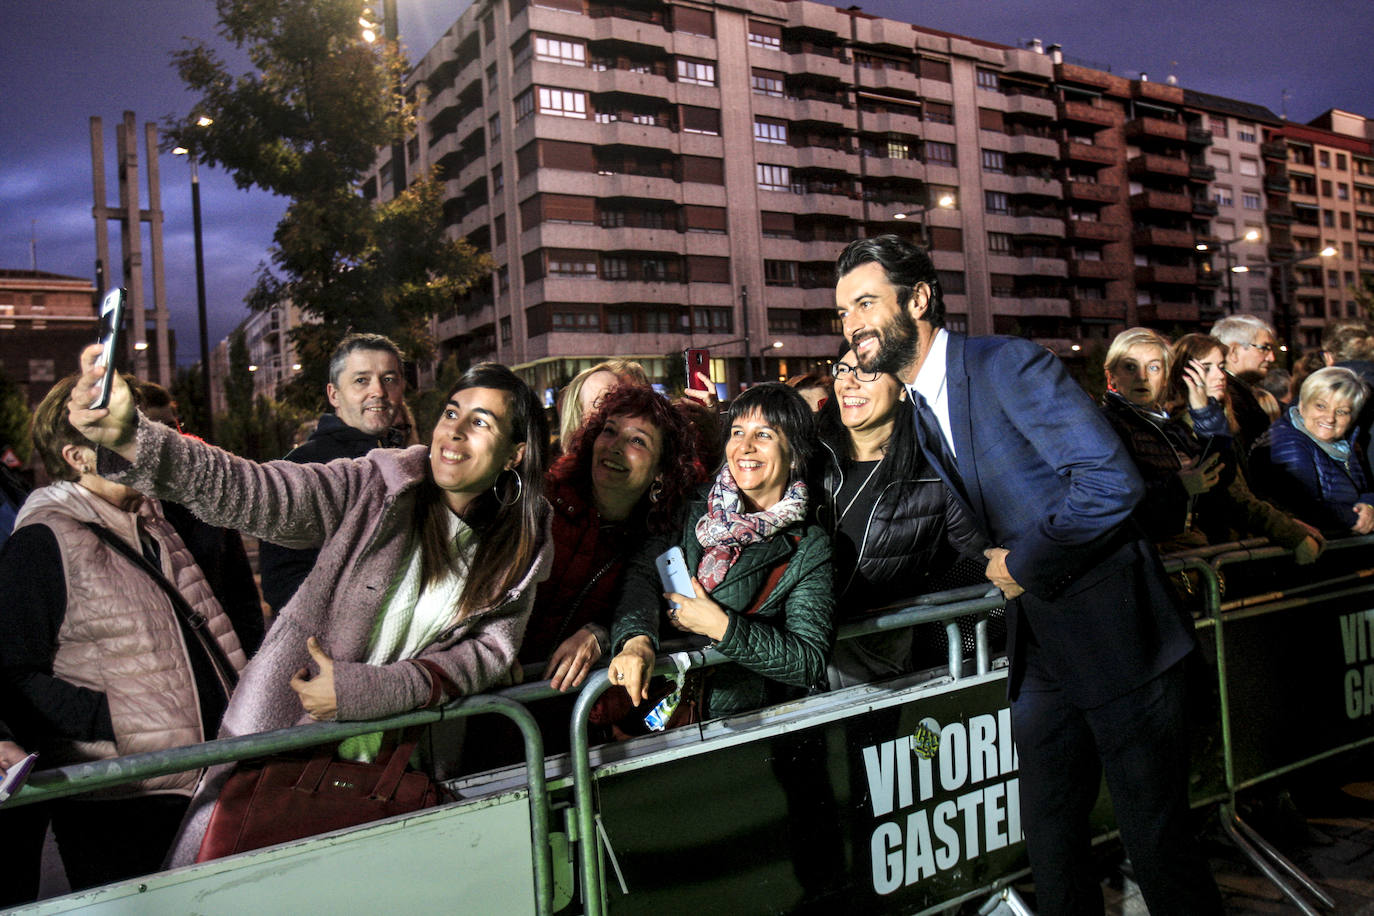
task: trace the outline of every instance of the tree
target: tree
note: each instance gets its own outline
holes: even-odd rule
[[[0,370],[0,451],[6,446],[11,446],[22,462],[27,463],[31,452],[30,424],[32,415],[22,392],[19,388],[4,372]]]
[[[1350,285],[1348,289],[1350,294],[1359,307],[1360,312],[1366,320],[1374,320],[1374,277],[1361,273],[1359,283]]]
[[[336,341],[351,329],[389,334],[415,360],[431,355],[426,322],[491,270],[491,259],[445,233],[440,175],[422,175],[393,200],[374,207],[357,189],[381,149],[404,137],[414,120],[415,103],[400,92],[406,63],[395,43],[363,41],[358,20],[362,5],[356,0],[216,0],[221,36],[247,52],[253,70],[235,78],[215,51],[199,42],[173,56],[179,76],[201,99],[185,117],[168,123],[168,142],[190,148],[200,162],[226,168],[240,187],[259,187],[291,200],[275,232],[270,265],[262,265],[247,304],[259,311],[289,299],[319,322],[300,326],[291,332],[304,368],[285,394],[302,405],[316,403],[326,381],[326,361]]]
[[[203,386],[203,377],[200,367],[196,365],[191,367],[178,367],[170,392],[177,403],[177,410],[183,431],[203,438],[207,433],[208,425],[206,420],[209,415],[209,405],[207,396]]]

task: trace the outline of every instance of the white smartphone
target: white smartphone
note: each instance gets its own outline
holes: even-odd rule
[[[690,572],[687,568],[685,557],[680,546],[674,546],[656,558],[656,565],[664,591],[690,596],[695,595],[692,585]],[[674,602],[669,602],[674,609],[680,606]]]
[[[0,782],[0,805],[7,800],[22,787],[38,758],[38,753],[31,753],[18,763],[8,768],[3,778]]]
[[[104,349],[96,364],[105,368],[95,399],[89,404],[90,409],[102,409],[108,406],[114,374],[117,370],[117,352],[123,320],[125,300],[125,289],[115,288],[108,291],[101,301],[99,312],[100,323],[98,341]]]

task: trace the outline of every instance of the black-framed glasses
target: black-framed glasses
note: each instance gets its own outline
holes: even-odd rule
[[[831,365],[831,376],[838,381],[846,374],[852,373],[856,380],[860,382],[875,382],[882,373],[875,371],[865,371],[856,366],[837,361]]]
[[[1249,348],[1259,350],[1267,353],[1271,353],[1275,350],[1272,344],[1264,344],[1246,343],[1245,346]]]

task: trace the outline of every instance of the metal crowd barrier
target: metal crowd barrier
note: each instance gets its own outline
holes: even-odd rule
[[[340,741],[354,735],[409,726],[431,724],[481,713],[505,714],[520,729],[524,744],[537,913],[550,913],[553,899],[549,799],[541,734],[525,703],[557,694],[543,681],[458,700],[439,710],[422,710],[369,722],[316,724],[38,772],[5,806],[36,803],[155,776]],[[1358,594],[1374,594],[1374,568],[1223,602],[1221,568],[1246,562],[1273,561],[1290,553],[1257,540],[1213,547],[1165,559],[1167,571],[1194,570],[1202,585],[1203,613],[1198,630],[1210,630],[1215,643],[1225,795],[1203,801],[1219,804],[1222,824],[1237,847],[1305,913],[1317,913],[1280,873],[1286,873],[1326,906],[1332,905],[1318,887],[1235,814],[1236,792],[1374,741],[1370,733],[1270,767],[1237,757],[1231,682],[1234,673],[1228,625],[1293,608],[1307,608]],[[949,681],[965,679],[965,658],[957,619],[979,614],[975,630],[974,672],[981,677],[992,670],[987,634],[987,614],[1003,605],[1001,595],[984,584],[918,597],[911,605],[840,626],[838,637],[844,639],[924,624],[943,623],[949,638]],[[603,914],[607,898],[588,734],[589,714],[597,699],[611,686],[603,668],[592,673],[579,693],[570,724],[573,804],[569,826],[576,826],[578,882],[588,916]],[[690,651],[690,667],[710,667],[730,661],[711,648]],[[1374,546],[1374,536],[1331,541],[1327,555]],[[958,897],[962,900],[1003,887],[1012,876],[996,875],[992,881]],[[654,674],[677,671],[671,655],[657,658]],[[1374,609],[1370,612],[1369,655],[1374,660]],[[1335,584],[1339,589],[1318,594]]]

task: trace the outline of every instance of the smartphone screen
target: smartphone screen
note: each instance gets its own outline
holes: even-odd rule
[[[97,341],[103,346],[103,351],[97,362],[105,370],[95,399],[90,404],[90,409],[100,409],[108,406],[113,376],[117,368],[117,351],[123,319],[125,296],[125,290],[121,288],[113,288],[103,297],[99,310],[100,324]]]

